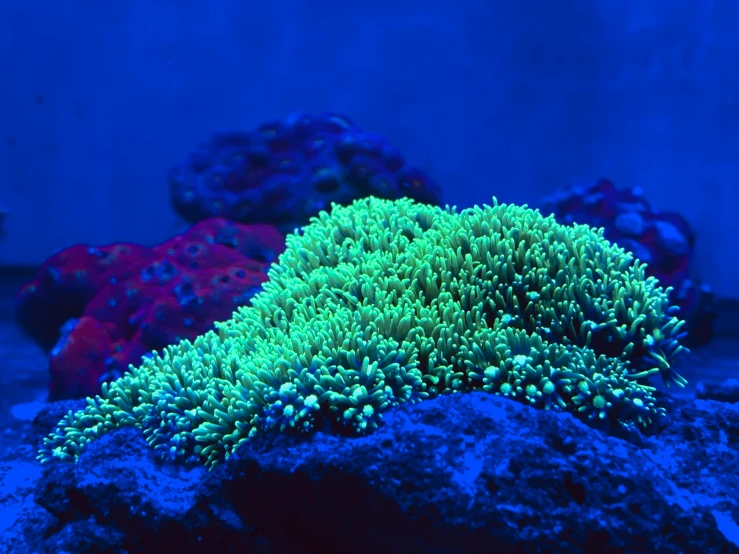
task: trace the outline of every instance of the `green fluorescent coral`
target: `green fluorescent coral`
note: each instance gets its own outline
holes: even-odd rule
[[[413,203],[407,199],[392,201],[369,198],[319,214],[301,233],[288,236],[287,247],[251,306],[240,308],[231,319],[192,342],[182,340],[110,384],[81,411],[68,413],[42,445],[38,459],[76,460],[88,442],[117,427],[137,426],[161,458],[203,463],[211,468],[229,456],[244,440],[267,431],[330,429],[360,434],[377,426],[384,410],[404,402],[417,402],[444,393],[481,389],[545,409],[566,410],[605,426],[647,427],[665,411],[657,405],[647,378],[659,373],[666,383],[685,384],[670,364],[684,348],[678,343],[682,321],[672,316],[666,292],[628,252],[604,239],[601,231],[583,225],[565,226],[526,207],[497,204],[458,211]]]

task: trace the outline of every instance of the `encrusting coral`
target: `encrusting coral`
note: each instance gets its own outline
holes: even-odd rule
[[[69,412],[43,444],[38,460],[76,460],[88,442],[117,427],[138,426],[161,459],[203,463],[210,468],[227,458],[244,441],[266,431],[308,431],[320,429],[360,434],[378,426],[383,412],[402,402],[416,402],[442,394],[480,389],[546,409],[566,410],[603,427],[647,428],[665,411],[656,401],[647,379],[659,373],[667,384],[686,384],[670,365],[683,348],[680,344],[682,321],[671,314],[667,293],[630,253],[603,238],[602,231],[582,225],[563,225],[524,206],[498,204],[459,211],[416,203],[408,199],[389,201],[370,197],[319,215],[299,233],[288,236],[286,250],[271,269],[261,292],[214,331],[167,348],[109,384],[79,412]]]

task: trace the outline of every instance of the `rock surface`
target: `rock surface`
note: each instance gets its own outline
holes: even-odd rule
[[[212,472],[157,463],[137,429],[118,430],[92,443],[76,465],[61,463],[38,466],[31,445],[16,449],[1,466],[0,510],[4,511],[0,551],[14,553],[264,552],[271,553],[345,552],[422,553],[622,553],[631,552],[739,553],[739,406],[711,401],[663,399],[671,416],[656,436],[616,438],[591,429],[568,414],[541,411],[482,392],[439,397],[416,405],[404,405],[386,414],[382,428],[369,436],[349,439],[319,433],[310,437],[279,435],[253,441]],[[29,442],[36,444],[66,410],[79,406],[79,402],[52,403],[37,416]]]
[[[708,399],[732,403],[739,403],[739,380],[734,378],[729,378],[719,384],[706,384],[700,381],[697,386],[697,397],[703,399]]]

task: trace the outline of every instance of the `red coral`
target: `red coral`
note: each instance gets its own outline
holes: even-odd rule
[[[284,236],[269,225],[239,225],[220,219],[210,219],[197,224],[187,232],[151,248],[130,244],[117,244],[101,247],[75,246],[58,253],[45,262],[34,280],[22,287],[16,298],[16,313],[21,326],[40,344],[50,352],[50,399],[74,398],[98,394],[102,382],[118,377],[132,363],[139,363],[141,356],[185,338],[192,339],[211,328],[215,321],[229,319],[236,307],[247,304],[265,280],[267,267],[284,249]]]

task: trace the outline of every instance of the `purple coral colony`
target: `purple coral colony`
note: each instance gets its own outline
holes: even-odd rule
[[[586,186],[572,186],[543,200],[543,211],[554,214],[557,219],[565,223],[580,223],[603,228],[605,237],[632,252],[642,262],[647,263],[647,272],[655,277],[665,286],[672,287],[671,301],[681,308],[681,317],[686,320],[689,332],[689,343],[693,345],[705,344],[710,339],[715,315],[713,307],[713,296],[708,287],[702,283],[695,267],[694,254],[696,235],[688,221],[680,214],[654,210],[639,187],[618,189],[610,180],[600,179],[596,183]]]
[[[237,306],[248,304],[266,278],[267,267],[284,250],[284,234],[299,228],[332,203],[346,204],[369,195],[390,199],[409,197],[428,204],[441,204],[441,188],[419,168],[407,163],[402,154],[378,134],[363,131],[347,118],[337,114],[293,114],[283,120],[265,123],[252,132],[216,133],[170,172],[171,203],[178,214],[194,226],[188,231],[151,248],[126,243],[95,247],[80,244],[57,253],[45,262],[34,279],[21,289],[16,298],[17,317],[25,330],[50,353],[50,399],[78,398],[98,394],[102,383],[115,378],[147,354],[183,338],[194,339],[217,321],[227,319]],[[674,287],[675,299],[692,325],[694,342],[705,342],[710,336],[711,313],[707,293],[691,271],[694,233],[681,215],[655,212],[636,189],[618,189],[603,179],[588,188],[574,189],[546,200],[543,208],[559,219],[605,227],[606,237],[633,251],[663,283]]]
[[[408,164],[400,152],[379,135],[362,131],[346,117],[335,114],[316,116],[293,114],[284,120],[262,124],[254,132],[216,134],[189,156],[184,164],[173,169],[170,179],[171,200],[175,209],[183,218],[192,223],[211,217],[220,217],[239,222],[259,222],[272,224],[286,232],[292,231],[332,203],[347,204],[358,198],[372,195],[388,199],[409,197],[424,203],[437,204],[441,201],[440,187],[419,169]]]

